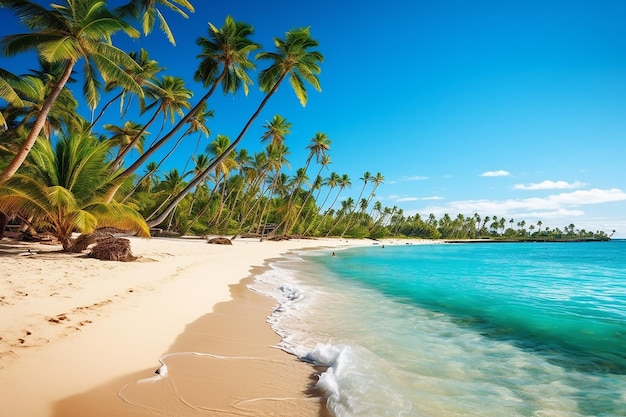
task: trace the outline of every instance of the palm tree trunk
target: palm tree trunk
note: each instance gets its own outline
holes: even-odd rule
[[[258,116],[264,107],[277,90],[279,86],[288,73],[283,73],[272,89],[268,93],[262,101],[256,111],[250,118],[238,136],[224,152],[219,156],[194,180],[189,183],[174,199],[157,218],[148,223],[149,226],[157,225],[163,221],[167,216],[184,198],[191,190],[204,180],[205,177],[228,155],[233,151],[242,139],[253,122]]]
[[[116,158],[112,163],[112,167],[119,167],[127,153],[131,150],[140,139],[141,137],[146,131],[151,124],[156,120],[156,118],[161,111],[161,108],[159,107],[150,119],[135,136],[118,154]]]
[[[0,185],[8,179],[12,177],[22,165],[36,141],[47,120],[47,116],[51,109],[55,101],[65,86],[70,77],[76,61],[73,60],[68,62],[60,79],[44,102],[31,130],[13,159],[0,175]]]
[[[124,91],[123,89],[121,92],[104,105],[102,109],[98,115],[92,122],[88,127],[88,131],[91,131],[92,129],[95,125],[101,118],[107,109],[113,103],[119,99],[123,95]]]

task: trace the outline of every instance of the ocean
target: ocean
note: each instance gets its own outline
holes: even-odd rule
[[[626,241],[616,240],[607,242],[438,244],[358,247],[339,251],[332,257],[330,250],[298,252],[272,263],[270,269],[258,276],[251,289],[276,297],[278,307],[269,320],[282,339],[281,348],[323,369],[316,386],[326,394],[329,411],[337,417],[394,416],[538,416],[545,417],[626,416]]]

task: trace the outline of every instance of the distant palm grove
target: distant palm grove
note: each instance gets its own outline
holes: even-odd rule
[[[4,56],[13,57],[24,52],[35,52],[39,59],[39,69],[0,68],[0,235],[8,222],[31,234],[49,234],[70,251],[78,241],[72,235],[77,232],[86,234],[107,227],[147,236],[153,233],[277,237],[293,235],[384,238],[392,236],[434,239],[609,239],[603,232],[593,233],[569,225],[561,229],[491,216],[407,216],[397,207],[383,207],[375,193],[384,182],[383,174],[366,172],[358,179],[330,170],[331,139],[324,132],[312,132],[305,161],[290,161],[286,143],[292,124],[279,114],[265,117],[262,136],[248,140],[263,142],[263,152],[249,152],[240,144],[280,85],[290,88],[301,105],[307,104],[308,90],[321,90],[319,79],[323,57],[308,28],[293,29],[274,41],[274,49],[265,51],[253,39],[253,26],[227,17],[220,27],[210,23],[208,33],[197,38],[198,62],[192,78],[206,87],[202,97],[195,97],[181,76],[167,74],[146,50],[123,51],[113,43],[115,33],[132,37],[149,36],[156,23],[173,45],[176,41],[160,9],[173,10],[184,18],[195,10],[188,0],[133,0],[121,7],[109,9],[105,0],[67,0],[48,6],[25,0],[0,0],[0,6],[11,10],[25,28],[23,33],[5,35],[0,44]],[[211,98],[215,92],[227,95],[250,89],[254,72],[263,97],[235,139],[211,130],[211,119],[221,116],[211,109]],[[188,154],[185,166],[162,172],[161,167],[183,141],[196,144],[196,152]],[[358,198],[346,197],[351,186],[358,190]],[[205,149],[198,149],[201,138],[211,138]],[[300,166],[292,177],[284,172],[293,165]],[[116,115],[123,124],[103,123]],[[86,104],[88,116],[79,112]],[[147,140],[151,131],[160,132]]]

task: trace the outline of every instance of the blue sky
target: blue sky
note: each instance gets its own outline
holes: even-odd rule
[[[376,196],[385,206],[402,208],[407,214],[492,215],[555,228],[575,224],[578,229],[616,231],[615,237],[626,237],[626,24],[626,1],[408,1],[366,2],[349,0],[338,2],[250,1],[194,1],[197,11],[186,20],[165,10],[178,44],[172,48],[159,31],[138,40],[115,39],[127,51],[144,47],[168,70],[163,73],[184,77],[199,98],[203,89],[191,79],[197,64],[195,38],[207,35],[207,21],[220,27],[228,14],[255,27],[254,39],[267,50],[273,50],[272,39],[295,27],[309,26],[325,58],[320,77],[323,90],[320,94],[309,88],[309,103],[303,109],[286,84],[271,101],[241,144],[251,151],[260,150],[261,125],[278,113],[294,124],[287,142],[292,171],[303,166],[307,155],[306,145],[316,132],[325,132],[332,141],[330,170],[351,176],[353,187],[344,196],[358,197],[364,171],[380,172],[386,177]],[[216,111],[210,126],[212,137],[201,142],[200,150],[219,133],[234,138],[262,98],[253,86],[250,96],[212,97],[208,106]],[[0,35],[21,31],[8,11],[0,8]],[[181,145],[176,158],[163,168],[182,167],[196,140]],[[0,66],[20,74],[30,68],[21,60],[0,58]]]

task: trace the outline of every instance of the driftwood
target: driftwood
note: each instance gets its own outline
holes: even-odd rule
[[[208,240],[208,243],[213,244],[228,245],[232,245],[232,241],[230,239],[223,237],[215,237],[217,238],[212,238]]]
[[[130,240],[123,238],[109,237],[98,241],[88,254],[89,257],[91,257],[102,260],[120,261],[124,262],[133,261],[137,258],[132,255],[131,250]]]

